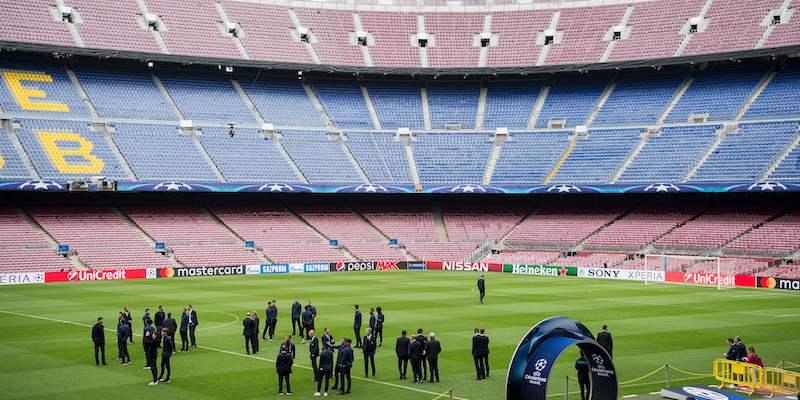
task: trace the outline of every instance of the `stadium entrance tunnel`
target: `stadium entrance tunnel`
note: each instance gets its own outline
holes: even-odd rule
[[[509,366],[506,387],[506,400],[547,400],[547,386],[551,371],[560,355],[573,345],[577,346],[586,356],[590,371],[591,383],[590,400],[617,399],[618,391],[617,376],[610,356],[596,341],[591,333],[581,322],[565,317],[551,317],[535,325],[521,341],[516,350]]]

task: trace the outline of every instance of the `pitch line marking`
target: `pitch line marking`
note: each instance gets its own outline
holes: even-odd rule
[[[58,319],[21,313],[9,311],[0,310],[1,313],[47,321],[73,325],[83,327],[92,327],[93,325],[82,323]],[[403,389],[420,393],[439,395],[439,393],[417,388],[400,385],[392,383],[354,376],[352,379]],[[196,347],[203,349],[216,352],[247,358],[271,362],[275,362],[275,360],[219,349],[201,345]],[[303,365],[295,365],[295,367],[311,370],[311,367]],[[468,400],[464,398],[453,396],[453,399],[460,400]],[[105,328],[106,331],[116,332],[116,329]],[[134,333],[133,336],[142,336],[138,333]]]

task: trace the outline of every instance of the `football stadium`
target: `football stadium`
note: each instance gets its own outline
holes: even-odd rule
[[[206,400],[341,397],[395,400],[694,400],[799,399],[800,386],[800,16],[794,0],[1,0],[0,35],[0,399],[172,398]]]

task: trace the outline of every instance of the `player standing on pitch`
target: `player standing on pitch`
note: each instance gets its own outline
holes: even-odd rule
[[[477,287],[479,292],[480,298],[480,303],[482,304],[484,303],[485,291],[485,282],[484,277],[485,276],[481,275],[478,280],[477,283]]]

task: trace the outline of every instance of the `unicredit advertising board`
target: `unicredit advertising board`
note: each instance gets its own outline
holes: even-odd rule
[[[88,281],[105,281],[116,280],[139,279],[150,279],[155,278],[157,274],[155,268],[147,269],[130,269],[108,270],[77,270],[53,272],[46,272],[44,278],[46,283],[55,282]]]
[[[430,261],[426,263],[428,271],[429,270],[457,271],[476,272],[503,272],[503,264],[497,263],[475,262],[453,261],[455,262],[445,261]]]

